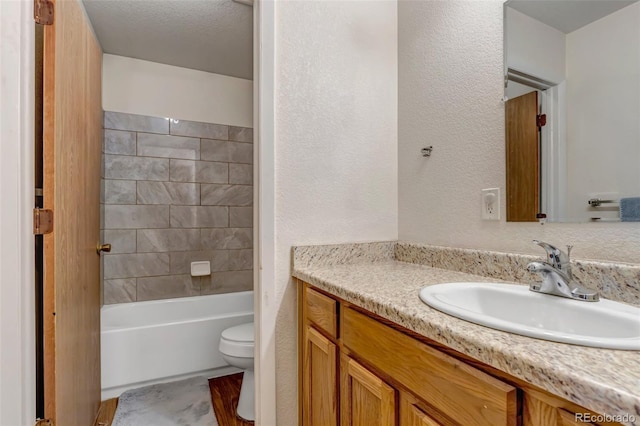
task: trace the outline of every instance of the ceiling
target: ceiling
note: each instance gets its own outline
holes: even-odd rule
[[[253,69],[253,8],[230,0],[83,0],[87,13],[105,53],[129,57],[246,79],[252,79]]]
[[[523,0],[510,0],[507,5],[537,20],[568,34],[586,25],[629,5],[639,0]]]

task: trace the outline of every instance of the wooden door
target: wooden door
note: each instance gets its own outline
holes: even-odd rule
[[[396,425],[396,405],[395,390],[381,379],[354,360],[343,354],[341,361],[342,384],[341,389],[341,408],[342,426],[391,426]]]
[[[516,222],[536,222],[539,211],[539,172],[540,168],[539,129],[537,121],[538,111],[538,93],[535,91],[510,100],[506,101],[506,173],[507,221]]]
[[[100,403],[100,282],[99,257],[96,252],[96,246],[99,241],[101,156],[102,135],[101,80],[102,51],[87,22],[79,0],[56,0],[55,5],[55,23],[45,27],[44,42],[44,140],[43,157],[44,179],[43,185],[44,208],[54,210],[53,232],[44,236],[44,389],[45,417],[54,421],[55,425],[91,425],[95,419]]]
[[[337,400],[338,377],[337,372],[337,346],[318,332],[312,326],[307,325],[305,330],[303,362],[303,425],[308,426],[330,426],[338,424]]]
[[[400,400],[400,426],[441,426],[441,424],[416,405],[416,398],[408,394],[402,392]]]

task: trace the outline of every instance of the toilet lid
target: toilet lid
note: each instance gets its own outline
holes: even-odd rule
[[[223,331],[221,337],[227,341],[242,342],[254,342],[254,322],[228,328]]]

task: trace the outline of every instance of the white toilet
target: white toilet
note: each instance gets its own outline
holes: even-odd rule
[[[246,420],[254,421],[255,417],[254,412],[254,322],[228,328],[223,331],[221,336],[219,349],[226,362],[233,366],[244,370],[243,380],[237,410],[237,415]]]

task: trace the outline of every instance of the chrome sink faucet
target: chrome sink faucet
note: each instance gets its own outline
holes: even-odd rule
[[[542,247],[547,253],[547,259],[543,262],[538,261],[529,263],[527,269],[532,272],[539,272],[542,276],[542,283],[530,283],[530,290],[536,292],[568,298],[576,300],[594,302],[599,300],[599,295],[597,292],[583,288],[574,281],[571,270],[570,255],[572,246],[567,246],[567,253],[547,243],[533,239],[534,243]]]

